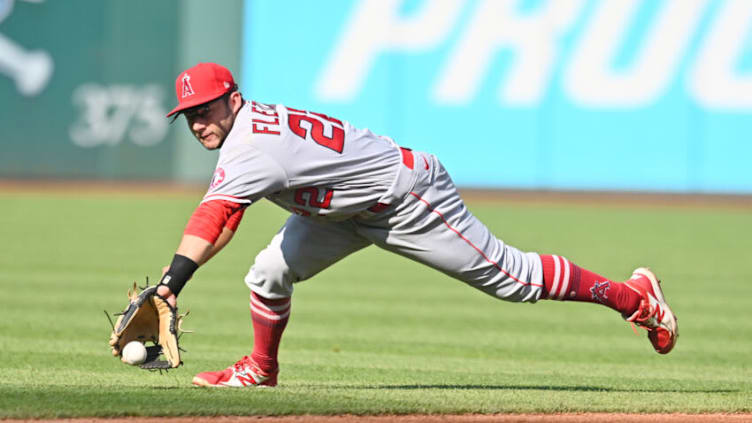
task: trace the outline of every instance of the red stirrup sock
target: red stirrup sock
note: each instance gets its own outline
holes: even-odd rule
[[[543,267],[544,291],[542,299],[599,303],[607,306],[623,314],[632,314],[639,306],[641,299],[640,295],[620,282],[615,282],[578,266],[563,257],[554,255],[540,255]]]
[[[251,291],[250,306],[254,336],[253,350],[251,356],[254,362],[265,372],[273,372],[277,370],[278,364],[277,360],[279,344],[289,318],[291,303],[291,298],[286,298],[273,300],[264,298]]]

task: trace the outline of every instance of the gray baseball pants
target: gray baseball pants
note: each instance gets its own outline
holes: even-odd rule
[[[294,284],[309,278],[352,253],[372,244],[429,266],[497,298],[515,302],[535,302],[541,297],[543,284],[541,260],[538,254],[522,252],[495,237],[485,225],[471,214],[460,197],[450,176],[434,155],[414,151],[417,165],[413,171],[420,172],[413,188],[402,200],[380,213],[365,217],[357,217],[338,222],[322,221],[292,214],[266,248],[259,253],[245,278],[247,286],[259,296],[274,299],[292,296]]]

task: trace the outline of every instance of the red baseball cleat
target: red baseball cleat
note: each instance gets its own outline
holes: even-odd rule
[[[631,278],[625,282],[625,285],[643,297],[638,308],[631,316],[624,316],[626,320],[647,330],[649,339],[656,351],[661,354],[667,354],[673,349],[678,337],[677,319],[666,302],[660,286],[660,282],[656,277],[653,272],[646,268],[638,268],[633,273]]]
[[[202,372],[193,377],[192,383],[197,386],[216,387],[272,387],[277,385],[277,380],[278,370],[268,373],[261,370],[249,356],[245,356],[233,365],[223,370],[211,372]]]

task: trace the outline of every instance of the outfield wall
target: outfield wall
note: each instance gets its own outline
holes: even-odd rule
[[[239,72],[242,8],[242,0],[223,0],[221,9],[203,0],[127,0],[24,1],[0,0],[0,143],[0,177],[8,178],[194,180],[206,181],[216,159],[215,153],[206,153],[187,132],[183,121],[170,125],[165,115],[175,104],[173,80],[181,70],[200,61],[219,61]]]
[[[752,123],[752,0],[329,0],[325,1],[224,0],[218,3],[199,0],[90,0],[58,1],[0,0],[0,178],[149,179],[206,182],[217,155],[205,152],[188,134],[181,120],[170,127],[163,115],[174,105],[172,80],[179,71],[200,61],[222,62],[235,72],[247,97],[321,111],[395,138],[400,144],[437,153],[460,186],[495,188],[627,190],[691,192],[752,193],[752,174],[747,163],[752,151],[748,133]]]
[[[246,0],[243,68],[245,87],[256,99],[318,110],[389,135],[404,145],[437,153],[461,186],[543,189],[606,189],[693,192],[752,192],[752,172],[748,163],[752,153],[752,0],[476,0],[409,1],[391,0],[329,0],[323,8],[319,2],[281,2]]]

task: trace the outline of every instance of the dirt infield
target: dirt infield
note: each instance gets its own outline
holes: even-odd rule
[[[583,413],[581,414],[550,414],[466,415],[416,415],[394,416],[299,416],[277,417],[196,417],[164,418],[147,418],[77,419],[51,420],[27,420],[37,423],[304,423],[387,423],[391,422],[404,423],[489,423],[493,422],[510,423],[532,423],[619,422],[631,423],[656,422],[688,423],[713,422],[721,423],[740,422],[752,422],[752,414],[637,414],[607,413]],[[7,420],[15,423],[21,420]]]

